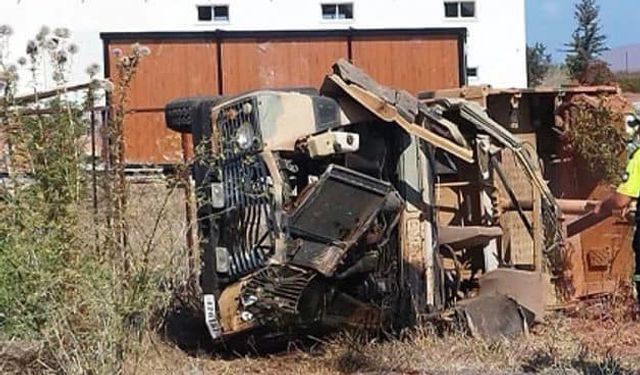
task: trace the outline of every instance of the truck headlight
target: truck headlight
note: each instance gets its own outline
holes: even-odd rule
[[[253,128],[249,122],[244,122],[238,129],[236,133],[236,142],[238,146],[241,150],[246,151],[250,149],[253,143],[254,138],[255,134],[254,133]]]

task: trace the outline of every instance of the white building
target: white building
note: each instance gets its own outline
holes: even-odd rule
[[[467,0],[463,1],[443,0],[0,0],[0,25],[9,24],[14,32],[9,41],[9,60],[15,60],[23,55],[27,41],[33,37],[43,25],[68,28],[81,51],[74,57],[73,83],[86,81],[85,67],[92,63],[103,64],[103,47],[100,32],[202,31],[220,30],[306,30],[354,28],[358,29],[405,28],[456,28],[463,27],[467,29],[467,70],[470,84],[489,84],[495,87],[526,87],[525,0]],[[51,86],[47,82],[39,86]]]

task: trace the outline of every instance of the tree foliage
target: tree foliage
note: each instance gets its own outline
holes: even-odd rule
[[[590,64],[599,61],[600,54],[608,49],[606,45],[606,37],[602,32],[599,16],[599,7],[596,3],[596,0],[582,0],[576,5],[574,16],[578,24],[572,35],[571,41],[566,44],[568,54],[565,61],[571,77],[580,82]]]
[[[604,97],[596,107],[586,102],[579,101],[574,104],[570,110],[571,123],[565,135],[573,155],[581,166],[593,176],[610,184],[619,184],[620,172],[623,168],[622,158],[625,148],[623,129],[624,119],[622,115],[608,107]]]
[[[531,87],[539,86],[543,81],[551,66],[551,55],[546,50],[546,46],[542,43],[536,43],[532,46],[527,46],[526,54],[527,56],[527,70],[528,86]]]

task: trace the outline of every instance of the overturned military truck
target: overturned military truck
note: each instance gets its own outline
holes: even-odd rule
[[[207,327],[212,338],[220,342],[228,338],[351,328],[371,330],[405,327],[431,317],[458,316],[478,335],[508,335],[522,332],[534,320],[543,318],[547,290],[562,289],[562,263],[566,226],[560,225],[560,207],[542,178],[536,161],[517,138],[489,118],[479,106],[463,100],[439,99],[425,104],[406,92],[384,87],[345,60],[336,62],[319,91],[311,89],[260,90],[233,97],[180,98],[166,105],[166,123],[171,129],[192,134],[195,152],[193,171],[197,191],[201,254],[200,278]],[[505,261],[500,212],[514,212],[530,237],[531,264],[515,268]],[[516,197],[502,165],[508,158],[532,187],[531,197]],[[457,193],[457,206],[448,212],[437,203],[436,186],[468,186]],[[523,199],[530,207],[525,213]]]

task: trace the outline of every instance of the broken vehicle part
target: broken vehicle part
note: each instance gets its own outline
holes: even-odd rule
[[[591,201],[603,199],[608,192],[608,183],[603,184],[597,174],[589,170],[585,162],[574,154],[568,131],[591,111],[595,113],[609,111],[620,134],[627,132],[625,115],[633,112],[633,107],[616,86],[577,86],[554,88],[545,87],[532,89],[504,89],[481,86],[441,90],[419,96],[426,104],[437,103],[441,98],[463,99],[477,103],[501,126],[513,133],[523,144],[532,157],[540,161],[542,174],[554,196],[563,198],[556,200],[562,212],[561,228],[572,229],[565,236],[564,262],[558,263],[562,269],[562,281],[554,279],[554,285],[564,284],[549,301],[552,306],[559,306],[585,298],[615,292],[631,278],[634,262],[630,239],[633,229],[633,222],[617,215],[600,222],[586,218],[578,222],[578,217],[587,213],[584,207],[563,207],[562,200]],[[504,191],[499,185],[501,205],[509,205],[510,209],[500,212],[500,222],[505,232],[503,243],[508,245],[506,250],[513,264],[530,263],[530,237]],[[511,155],[503,152],[499,160],[527,216],[534,225],[538,210],[534,208],[530,185],[520,173],[515,173]],[[591,259],[604,259],[605,267],[597,266]]]
[[[427,128],[421,118],[430,118],[434,116],[425,107],[421,108],[418,99],[403,91],[398,91],[380,85],[359,69],[344,60],[339,60],[334,66],[334,74],[327,77],[320,92],[326,95],[336,91],[336,87],[344,92],[383,121],[396,124],[409,133],[436,146],[444,149],[463,160],[473,163],[473,151],[463,145],[457,144],[448,138],[440,136]]]
[[[501,295],[494,295],[490,296],[482,296],[463,301],[455,308],[457,320],[462,326],[467,328],[472,336],[484,339],[493,343],[506,338],[511,338],[528,333],[530,324],[533,324],[533,313],[519,304],[514,300],[508,297]]]
[[[542,321],[545,315],[546,305],[546,289],[549,284],[549,276],[541,272],[535,272],[503,268],[488,272],[479,278],[480,286],[480,296],[501,295],[506,296],[512,299],[532,313],[536,321]]]
[[[425,104],[406,92],[383,86],[343,59],[337,62],[318,93],[307,92],[259,90],[213,102],[188,101],[186,110],[172,104],[167,107],[167,122],[191,125],[196,156],[193,165],[197,191],[202,266],[200,275],[207,323],[212,337],[220,342],[232,337],[268,335],[272,337],[295,331],[355,328],[375,331],[404,327],[441,314],[456,305],[478,333],[494,336],[495,326],[503,324],[502,336],[526,331],[531,308],[539,316],[538,294],[502,286],[510,280],[520,283],[524,276],[498,270],[526,266],[537,274],[545,271],[538,263],[562,250],[563,238],[558,238],[559,211],[538,170],[516,138],[493,122],[482,110],[462,102]],[[503,243],[510,229],[501,222],[500,196],[492,158],[506,150],[514,155],[514,163],[526,182],[536,187],[528,197],[512,197],[511,204],[517,206],[523,198],[530,199],[532,210],[523,213],[530,225],[536,245],[531,264],[513,264]],[[547,214],[550,224],[525,215],[538,210]],[[502,180],[510,182],[509,169]]]

